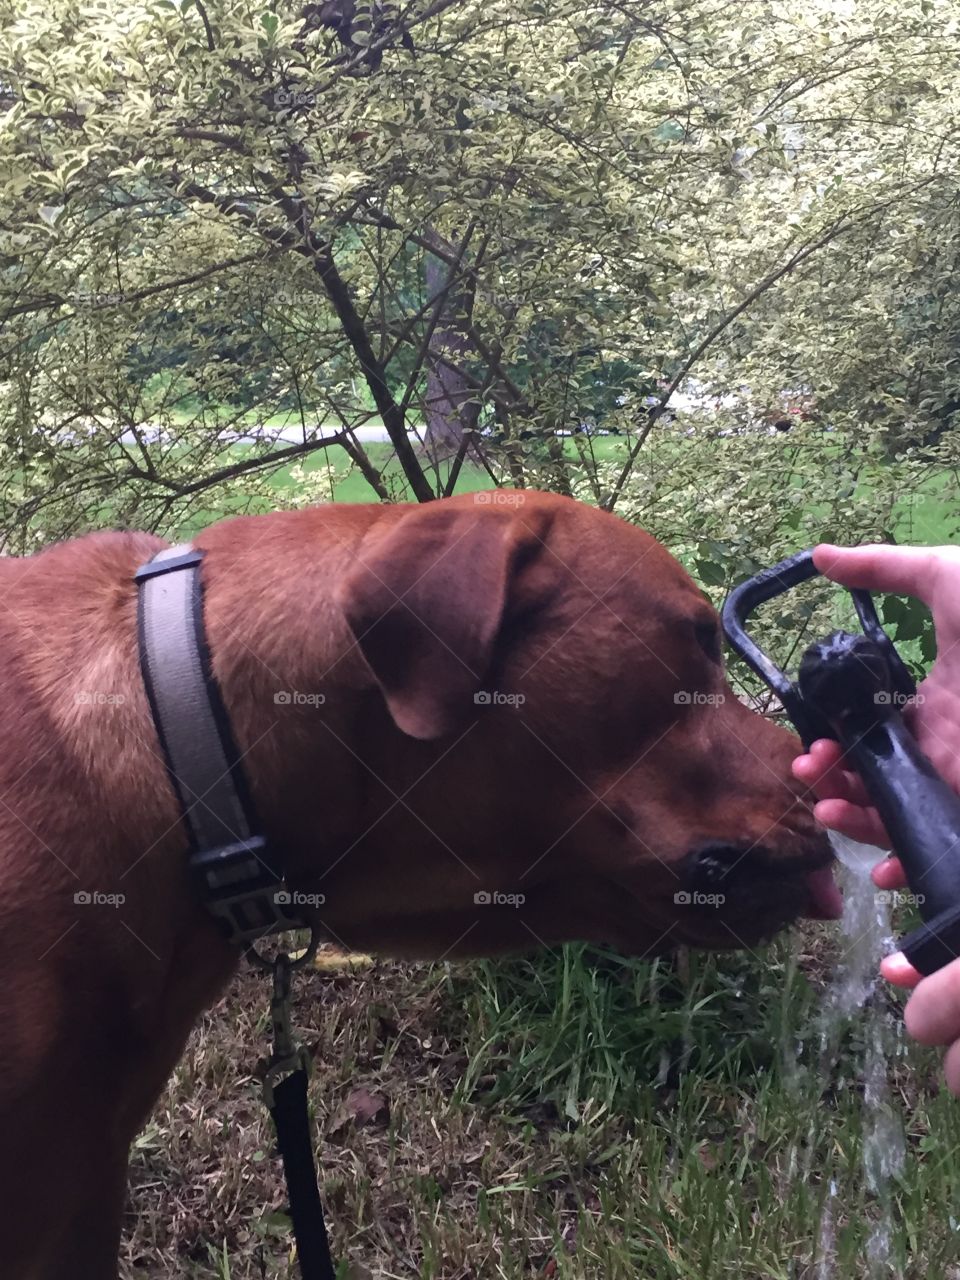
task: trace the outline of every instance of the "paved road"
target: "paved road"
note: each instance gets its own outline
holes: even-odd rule
[[[263,427],[261,432],[256,435],[247,435],[237,431],[224,431],[222,435],[225,442],[238,443],[250,443],[267,439],[273,439],[279,444],[297,444],[303,441],[303,429],[298,424],[284,427]],[[355,428],[355,435],[361,443],[389,442],[389,436],[383,425],[368,425]],[[148,440],[159,438],[162,428],[154,426],[142,426],[137,429]],[[334,424],[325,424],[323,430],[324,434],[333,435],[339,428]],[[124,432],[121,438],[126,443],[134,443],[134,437],[131,432]]]

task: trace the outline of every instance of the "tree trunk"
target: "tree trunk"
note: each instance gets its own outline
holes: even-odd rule
[[[436,465],[457,455],[464,440],[464,430],[476,422],[476,412],[470,401],[475,394],[455,365],[475,353],[470,342],[456,322],[465,315],[470,300],[462,289],[452,289],[441,305],[440,316],[431,336],[425,362],[426,376],[424,445],[432,463]],[[428,253],[425,260],[425,282],[427,297],[440,295],[447,284],[447,267],[437,257]],[[468,449],[476,450],[476,444],[471,444]]]

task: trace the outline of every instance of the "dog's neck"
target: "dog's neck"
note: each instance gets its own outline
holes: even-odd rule
[[[89,971],[113,992],[121,1018],[135,1021],[137,1038],[174,1040],[176,1053],[197,1014],[212,1001],[238,961],[239,950],[224,941],[187,875],[185,831],[164,764],[138,664],[135,570],[162,545],[147,535],[108,532],[54,547],[37,557],[4,561],[6,678],[28,685],[34,696],[6,699],[6,706],[28,706],[6,728],[5,740],[23,748],[0,763],[0,783],[5,805],[0,822],[12,829],[3,846],[17,850],[18,865],[3,867],[5,925],[14,919],[28,929],[32,900],[56,903],[57,929],[48,920],[42,936],[84,937]],[[364,682],[329,595],[329,582],[351,549],[314,541],[313,513],[303,512],[220,525],[204,535],[208,635],[214,667],[265,825],[293,854],[291,873],[301,884],[323,871],[325,850],[345,847],[358,805],[358,764],[336,739],[350,743],[350,698],[338,691]],[[70,812],[36,811],[31,799],[37,774],[24,776],[20,760],[34,761],[70,798]],[[318,731],[315,701],[283,706],[281,694],[324,695],[324,730]],[[305,847],[304,832],[308,811],[317,829],[317,845]],[[90,904],[74,903],[74,894],[90,894]],[[275,537],[283,543],[283,555],[272,553]],[[78,824],[75,803],[81,803],[86,817]],[[45,891],[31,892],[34,879]]]

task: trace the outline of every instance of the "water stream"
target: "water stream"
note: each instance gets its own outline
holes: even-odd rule
[[[867,1245],[863,1275],[870,1280],[894,1280],[898,1273],[891,1255],[893,1228],[891,1195],[893,1180],[902,1168],[905,1156],[904,1124],[893,1100],[889,1084],[890,1062],[903,1050],[900,1022],[892,1018],[880,995],[882,982],[878,972],[880,958],[895,948],[890,916],[893,894],[878,891],[870,878],[870,870],[884,855],[883,851],[831,834],[831,839],[842,868],[839,877],[844,896],[844,911],[840,926],[841,952],[831,978],[817,1028],[819,1047],[818,1077],[821,1087],[836,1079],[841,1047],[846,1032],[855,1021],[862,1044],[862,1094],[861,1109],[864,1182],[873,1199],[873,1224]],[[815,1280],[851,1280],[838,1274],[834,1253],[838,1207],[844,1203],[844,1188],[831,1181],[821,1217]]]

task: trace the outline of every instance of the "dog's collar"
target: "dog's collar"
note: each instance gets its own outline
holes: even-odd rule
[[[212,673],[203,620],[203,599],[200,567],[204,553],[186,543],[163,550],[137,570],[139,659],[146,691],[168,771],[189,838],[189,865],[207,909],[222,923],[230,939],[246,947],[262,936],[310,926],[289,911],[290,898],[275,851],[265,841],[219,687]]]

